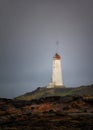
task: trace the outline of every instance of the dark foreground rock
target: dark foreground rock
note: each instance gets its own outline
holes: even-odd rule
[[[55,97],[54,95],[54,97],[50,97],[42,98],[38,100],[24,101],[18,100],[4,99],[0,99],[0,130],[93,130],[93,98],[91,97],[72,96],[61,97],[59,96]]]

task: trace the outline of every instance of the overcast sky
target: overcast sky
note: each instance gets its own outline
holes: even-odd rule
[[[50,83],[52,74],[52,63],[53,57],[56,52],[56,41],[59,41],[58,52],[62,58],[62,72],[64,85],[68,87],[76,87],[82,85],[86,85],[93,84],[93,0],[0,0],[0,97],[5,97],[10,98],[32,91],[38,87],[42,87],[47,85]]]

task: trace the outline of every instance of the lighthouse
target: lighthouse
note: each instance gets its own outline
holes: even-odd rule
[[[52,78],[51,82],[47,88],[52,88],[59,87],[63,87],[62,73],[61,64],[61,56],[57,53],[56,53],[53,58],[53,62],[52,71]]]

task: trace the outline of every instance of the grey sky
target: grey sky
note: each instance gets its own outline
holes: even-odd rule
[[[47,86],[51,79],[52,69],[52,58],[56,51],[56,41],[60,42],[58,51],[62,58],[63,82],[68,87],[74,87],[82,85],[93,84],[93,0],[0,0],[0,97],[6,97],[11,98],[17,96],[26,92],[32,91],[38,87]]]

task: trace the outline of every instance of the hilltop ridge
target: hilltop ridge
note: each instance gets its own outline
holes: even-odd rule
[[[17,97],[14,99],[25,100],[40,99],[40,98],[54,96],[66,96],[71,95],[72,96],[76,95],[81,96],[93,96],[93,85],[90,85],[86,86],[82,86],[74,88],[65,88],[67,87],[61,88],[62,87],[53,88],[39,87],[35,90],[31,92],[26,93],[23,95]]]

